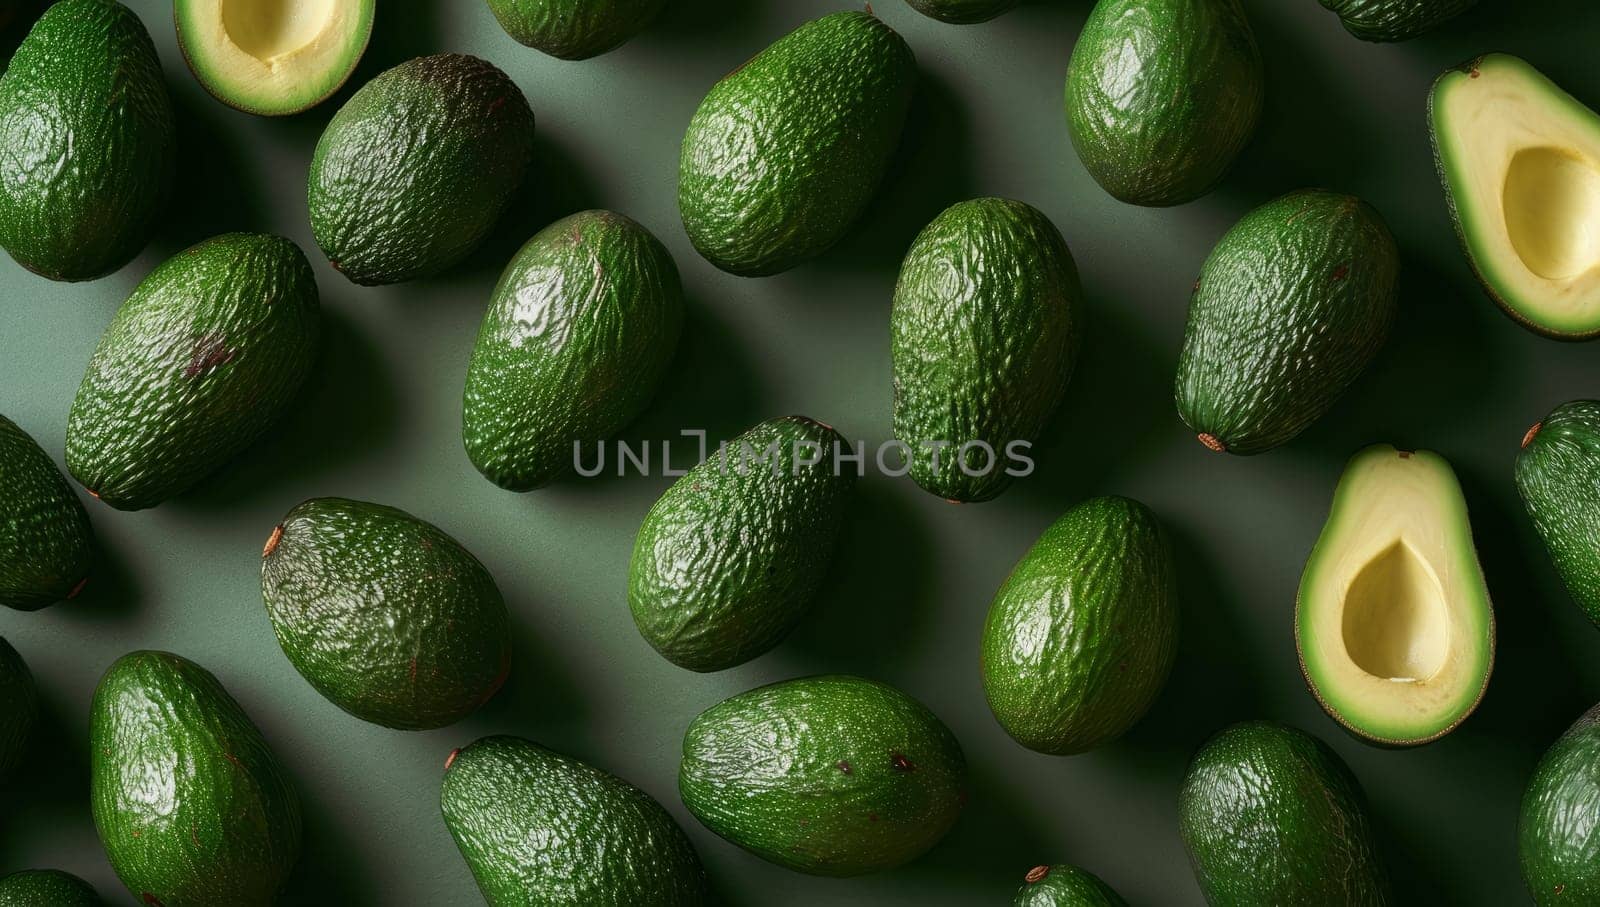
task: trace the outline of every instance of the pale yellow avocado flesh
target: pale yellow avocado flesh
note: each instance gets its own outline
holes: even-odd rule
[[[1600,118],[1520,58],[1494,53],[1443,75],[1433,88],[1430,116],[1438,165],[1469,258],[1486,289],[1507,312],[1530,328],[1556,337],[1582,338],[1600,334]]]
[[[372,31],[374,0],[177,0],[175,8],[180,44],[192,71],[204,87],[221,101],[244,111],[266,115],[289,114],[312,107],[338,90],[358,63]]]
[[[1303,573],[1296,613],[1297,646],[1308,684],[1329,714],[1358,736],[1387,745],[1408,745],[1432,741],[1455,727],[1477,706],[1490,674],[1494,641],[1492,608],[1472,541],[1465,502],[1453,472],[1446,460],[1429,451],[1405,452],[1383,444],[1363,450],[1352,459],[1340,481],[1331,512]]]

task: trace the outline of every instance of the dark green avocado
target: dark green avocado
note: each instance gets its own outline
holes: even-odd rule
[[[71,474],[94,496],[118,510],[150,508],[192,487],[256,441],[288,410],[315,364],[320,334],[320,303],[312,271],[300,249],[287,239],[261,234],[234,233],[207,240],[166,260],[139,284],[102,335],[74,399],[67,427],[66,462]]]
[[[489,7],[504,30],[519,43],[560,59],[579,60],[590,58],[618,47],[648,26],[666,4],[666,0],[489,0]]]
[[[1394,42],[1408,40],[1434,30],[1477,5],[1478,0],[1320,0],[1324,7],[1338,14],[1345,28],[1355,37],[1371,42]]]
[[[1379,907],[1389,902],[1389,887],[1383,865],[1374,848],[1372,828],[1361,786],[1340,757],[1318,739],[1296,729],[1271,722],[1258,721],[1233,725],[1210,738],[1192,759],[1179,796],[1180,830],[1201,890],[1212,907],[1284,907],[1290,905],[1340,905],[1344,907]]]
[[[0,605],[22,610],[35,610],[76,595],[87,581],[93,560],[93,539],[85,508],[48,455],[22,428],[0,415]]]
[[[1029,870],[1013,901],[1013,907],[1127,907],[1126,902],[1112,889],[1093,874],[1072,866],[1059,864],[1037,866]]]
[[[152,40],[137,15],[115,0],[60,0],[49,7],[17,49],[0,82],[0,245],[22,266],[52,280],[86,280],[102,276],[125,265],[148,243],[169,192],[174,170],[176,134],[172,107]]]
[[[534,118],[520,89],[498,67],[475,57],[455,53],[416,58],[382,73],[357,91],[330,121],[315,150],[308,181],[308,202],[314,238],[333,266],[357,285],[392,284],[438,273],[461,261],[481,244],[523,182],[533,154]]]
[[[493,577],[474,556],[443,531],[396,508],[339,498],[320,498],[304,502],[290,511],[272,532],[263,550],[261,590],[278,640],[290,663],[327,699],[356,717],[392,728],[412,730],[444,727],[475,711],[502,686],[510,667],[509,616]]]
[[[678,789],[691,812],[714,833],[764,859],[796,871],[825,876],[852,876],[897,867],[927,852],[955,824],[966,798],[966,764],[960,746],[947,727],[923,705],[891,686],[857,677],[835,675],[804,678],[769,685],[737,695],[703,712],[690,725],[684,739]]]
[[[1515,478],[1523,502],[1567,590],[1595,625],[1600,627],[1600,401],[1580,400],[1561,404],[1526,433],[1515,466]]]
[[[1518,832],[1521,869],[1529,891],[1539,907],[1560,907],[1600,904],[1600,704],[1587,711],[1548,750],[1537,766],[1522,801]]]
[[[257,727],[211,673],[190,661],[166,652],[138,651],[117,659],[101,680],[93,698],[90,733],[91,801],[96,828],[113,869],[138,903],[166,907],[267,907],[275,902],[300,854],[302,837],[300,805],[295,788]]]
[[[834,451],[845,442],[831,427],[799,415],[763,422],[732,441],[673,483],[649,511],[636,537],[629,574],[628,599],[636,625],[650,645],[674,664],[707,673],[741,664],[775,647],[811,609],[835,556],[857,474],[847,464],[836,465]]]
[[[579,445],[587,448],[603,442],[636,418],[652,400],[673,357],[684,320],[680,276],[669,252],[651,233],[630,218],[608,211],[585,211],[559,220],[530,238],[503,273],[482,322],[467,374],[462,433],[469,457],[481,473],[500,486],[515,491],[533,490],[572,470]]]
[[[58,870],[24,870],[0,878],[0,907],[101,907],[104,903],[92,887],[77,876]]]
[[[1012,483],[1011,453],[1035,442],[1057,410],[1075,367],[1081,330],[1081,291],[1077,268],[1061,234],[1043,213],[1023,202],[983,197],[951,206],[921,231],[905,257],[895,291],[891,319],[895,436],[908,447],[909,473],[923,489],[950,501],[971,502],[991,500]]]
[[[38,713],[38,696],[34,678],[21,656],[4,638],[0,636],[0,777],[3,777],[20,763],[26,751]]]
[[[843,237],[873,195],[898,144],[918,77],[913,53],[902,37],[869,12],[850,11],[831,14],[804,24],[719,81],[700,104],[687,129],[681,151],[677,199],[684,226],[695,248],[715,266],[736,275],[761,276],[782,272],[827,250]]]
[[[990,707],[1008,734],[1028,748],[1057,755],[1083,752],[1120,737],[1141,718],[1161,693],[1176,657],[1179,620],[1176,576],[1169,542],[1155,514],[1139,502],[1120,497],[1100,497],[1076,505],[1048,529],[1018,563],[992,602],[982,637],[982,679]]]
[[[1254,134],[1263,104],[1265,77],[1261,54],[1240,0],[1101,0],[1093,9],[1072,52],[1065,88],[1065,106],[1071,140],[1083,165],[1102,188],[1121,201],[1144,206],[1171,206],[1191,201],[1214,189]]]
[[[593,907],[685,907],[710,903],[704,870],[690,840],[663,807],[649,795],[620,778],[517,737],[487,737],[452,753],[447,761],[440,801],[446,824],[489,907],[543,907],[548,904]]]
[[[1250,212],[1223,237],[1207,259],[1193,290],[1174,390],[1179,413],[1207,448],[1241,455],[1256,454],[1288,442],[1327,412],[1384,345],[1396,314],[1399,255],[1393,236],[1377,211],[1356,197],[1317,190],[1304,190],[1281,197]]]
[[[1016,7],[1021,0],[908,0],[909,5],[920,13],[940,21],[953,24],[974,24],[988,21]]]

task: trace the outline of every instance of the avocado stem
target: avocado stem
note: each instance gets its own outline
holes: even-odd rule
[[[1533,424],[1527,431],[1523,437],[1520,447],[1525,450],[1542,429],[1542,420]]]
[[[1197,435],[1199,441],[1207,448],[1215,452],[1222,453],[1227,452],[1227,446],[1213,435],[1209,433],[1201,433]]]
[[[1029,870],[1025,876],[1025,882],[1031,884],[1037,883],[1047,877],[1050,869],[1049,865],[1038,865]]]
[[[262,553],[263,558],[269,557],[273,553],[280,542],[283,534],[283,527],[281,524],[275,527],[264,546]]]

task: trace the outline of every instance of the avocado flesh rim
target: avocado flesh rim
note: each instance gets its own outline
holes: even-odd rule
[[[374,0],[178,0],[176,12],[180,42],[190,67],[204,87],[221,101],[248,112],[272,115],[298,112],[314,105],[338,90],[358,63],[371,33]]]
[[[1459,232],[1478,275],[1496,301],[1516,319],[1541,332],[1566,337],[1584,337],[1600,333],[1600,117],[1523,61],[1495,53],[1442,76],[1434,87],[1431,116],[1438,162],[1456,217]]]
[[[1405,745],[1427,742],[1449,731],[1474,709],[1489,676],[1493,644],[1493,614],[1472,541],[1464,499],[1448,463],[1430,451],[1401,452],[1384,444],[1364,450],[1352,460],[1340,482],[1331,513],[1303,574],[1296,616],[1297,644],[1306,678],[1317,698],[1335,719],[1358,736],[1378,743]]]

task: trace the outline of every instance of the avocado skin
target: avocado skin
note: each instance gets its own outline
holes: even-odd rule
[[[519,251],[501,277],[482,323],[467,375],[464,398],[463,437],[468,456],[481,473],[501,487],[520,492],[538,488],[571,471],[575,456],[574,445],[602,443],[635,419],[652,400],[672,360],[682,328],[683,302],[680,278],[670,253],[654,236],[630,218],[608,211],[586,211],[561,219],[538,233]]]
[[[1208,257],[1192,296],[1174,390],[1179,413],[1207,446],[1242,455],[1257,454],[1286,443],[1326,413],[1383,347],[1395,317],[1399,256],[1393,236],[1376,210],[1356,197],[1316,190],[1301,190],[1265,204],[1246,215],[1222,239]]]
[[[1349,907],[1376,907],[1390,900],[1386,871],[1374,850],[1370,819],[1359,783],[1339,756],[1317,738],[1285,725],[1260,721],[1236,724],[1211,737],[1192,758],[1179,798],[1180,828],[1198,883],[1208,903],[1217,907],[1281,907],[1285,905],[1345,905]]]
[[[1559,405],[1530,432],[1516,459],[1515,476],[1521,498],[1567,590],[1595,625],[1600,628],[1600,496],[1600,401],[1580,400]]]
[[[196,664],[171,653],[138,650],[117,660],[102,678],[94,696],[91,721],[91,801],[96,827],[110,863],[126,887],[142,903],[176,907],[253,906],[274,904],[300,854],[303,833],[297,791],[258,729],[212,674]]]
[[[1013,900],[1013,907],[1127,907],[1126,901],[1100,879],[1085,870],[1063,864],[1040,866],[1031,870]]]
[[[909,447],[909,475],[925,490],[951,501],[975,502],[993,499],[1011,484],[1006,450],[1013,441],[1035,441],[1058,409],[1076,364],[1081,332],[1081,287],[1075,263],[1060,233],[1043,213],[1023,202],[984,197],[955,204],[933,220],[914,241],[902,265],[891,312],[895,436]],[[960,446],[983,441],[995,453],[991,461],[979,446],[960,456]],[[931,443],[951,442],[939,451],[937,468]]]
[[[909,6],[928,17],[951,24],[974,24],[988,21],[1016,7],[1021,0],[908,0]]]
[[[458,53],[416,58],[383,72],[357,91],[330,121],[316,147],[308,179],[308,204],[314,237],[334,268],[358,285],[392,284],[438,273],[461,261],[482,243],[522,184],[533,156],[534,116],[520,90],[505,73],[484,60]]]
[[[1372,42],[1392,42],[1408,40],[1429,32],[1476,6],[1479,0],[1320,0],[1323,6],[1339,15],[1344,27],[1357,38]]]
[[[4,416],[0,416],[0,514],[5,515],[0,521],[0,605],[29,612],[72,597],[87,579],[93,562],[93,536],[83,505],[48,455],[27,433]]]
[[[489,0],[489,7],[504,30],[520,44],[564,60],[582,60],[602,54],[621,45],[648,26],[664,7],[666,0]]]
[[[26,751],[39,710],[36,684],[30,671],[19,653],[4,638],[0,636],[0,777],[3,777],[20,763]]]
[[[285,238],[260,234],[234,233],[211,238],[166,260],[139,284],[102,335],[71,406],[66,437],[66,463],[73,477],[104,503],[121,510],[148,509],[190,488],[255,442],[285,414],[314,367],[320,335],[320,302],[311,268],[298,247]]]
[[[909,862],[933,847],[953,826],[965,802],[966,766],[961,748],[947,727],[924,706],[891,686],[857,677],[831,674],[771,684],[733,697],[703,712],[690,725],[684,739],[678,786],[685,805],[705,826],[723,838],[775,864],[809,874],[844,877],[888,869]]]
[[[684,227],[695,248],[715,266],[738,276],[774,275],[822,253],[841,239],[872,197],[897,146],[908,113],[917,75],[914,57],[904,39],[870,13],[850,11],[828,15],[801,26],[719,81],[702,101],[687,129],[681,151],[678,197]]]
[[[0,878],[0,907],[102,907],[103,902],[93,888],[77,876],[59,870],[23,870]]]
[[[396,508],[339,498],[318,498],[291,509],[269,539],[262,558],[262,593],[275,633],[287,658],[317,691],[349,714],[387,727],[410,730],[440,728],[460,720],[492,697],[505,681],[511,662],[509,617],[500,591],[484,566],[454,539],[434,526]]]
[[[172,107],[151,36],[134,13],[114,0],[62,0],[48,7],[18,48],[0,80],[0,243],[21,266],[51,280],[76,281],[98,278],[127,264],[149,241],[169,192],[175,168],[176,131]]]
[[[1083,752],[1120,737],[1147,712],[1165,685],[1176,656],[1179,619],[1176,576],[1169,541],[1155,514],[1138,501],[1120,497],[1100,497],[1078,504],[1051,525],[1015,567],[991,605],[982,638],[982,677],[990,708],[1006,731],[1021,744],[1036,751],[1061,755]]]
[[[1264,99],[1264,66],[1257,42],[1239,0],[1102,0],[1091,12],[1071,56],[1065,88],[1065,106],[1071,140],[1085,168],[1102,188],[1120,201],[1143,206],[1171,206],[1189,202],[1211,191],[1222,179],[1255,132]]]
[[[1600,784],[1600,704],[1587,711],[1547,751],[1536,768],[1522,801],[1518,830],[1520,860],[1524,879],[1534,900],[1543,907],[1600,903]]]
[[[688,837],[661,805],[649,795],[620,778],[517,737],[486,737],[453,754],[448,762],[441,795],[443,818],[490,907],[543,907],[548,904],[593,907],[671,907],[711,903],[704,870]]]
[[[727,444],[670,486],[647,514],[636,538],[629,573],[628,600],[636,625],[647,642],[669,661],[695,672],[713,672],[740,664],[773,648],[797,625],[814,603],[835,556],[857,475],[845,465],[835,475],[833,449],[844,441],[831,427],[798,415],[763,422]],[[800,465],[794,447],[819,446],[822,460],[814,465]],[[778,470],[760,458],[774,445],[779,445]]]

